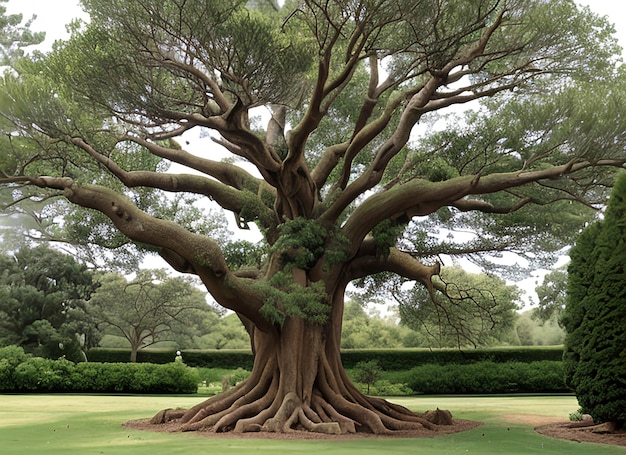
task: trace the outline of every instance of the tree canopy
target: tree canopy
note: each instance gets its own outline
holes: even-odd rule
[[[609,23],[569,0],[400,0],[316,1],[172,0],[82,0],[91,20],[47,55],[18,61],[0,82],[0,109],[8,139],[1,143],[0,186],[14,208],[21,201],[57,198],[87,209],[95,243],[119,236],[159,253],[175,270],[198,275],[218,304],[237,313],[251,336],[256,363],[250,379],[226,398],[202,404],[181,415],[164,412],[155,417],[155,422],[177,419],[184,430],[212,427],[214,431],[287,431],[292,427],[334,433],[365,431],[381,433],[418,426],[436,427],[423,417],[364,395],[349,382],[338,357],[345,287],[356,280],[375,286],[392,276],[423,285],[436,304],[447,288],[435,277],[440,273],[439,254],[462,256],[495,269],[485,254],[518,253],[532,266],[546,263],[569,242],[604,200],[615,170],[625,164],[624,71],[617,64],[618,48]],[[212,215],[171,208],[172,195],[210,201],[233,214],[240,229],[256,223],[265,243],[254,262],[237,261],[237,247],[227,261],[222,246],[205,227]],[[476,108],[467,115],[447,120],[438,115],[471,103]],[[187,144],[206,137],[199,152]]]
[[[177,336],[187,333],[192,336],[191,330],[202,317],[204,312],[209,312],[210,308],[205,299],[205,294],[195,287],[188,280],[181,277],[168,277],[163,270],[141,270],[136,278],[129,282],[120,274],[107,274],[98,279],[99,287],[87,304],[87,312],[96,324],[106,333],[122,336],[129,342],[131,350],[130,361],[135,362],[139,350],[165,340],[172,340]]]
[[[73,360],[82,360],[81,350],[96,346],[100,337],[85,313],[86,303],[98,286],[93,279],[93,273],[70,257],[43,245],[33,248],[23,247],[13,254],[0,255],[0,345],[17,345],[32,353],[46,357],[57,358],[63,356]]]
[[[24,56],[24,48],[33,45],[40,44],[45,39],[45,32],[35,32],[30,29],[32,22],[37,16],[34,16],[25,22],[22,14],[16,14],[6,15],[7,10],[5,5],[9,0],[0,0],[0,66],[9,65],[13,60]]]

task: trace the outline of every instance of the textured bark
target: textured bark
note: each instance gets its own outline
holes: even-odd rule
[[[450,412],[439,412],[435,414],[419,415],[399,406],[380,399],[365,396],[350,382],[340,362],[338,341],[330,329],[331,325],[323,326],[310,325],[296,318],[286,320],[280,333],[269,334],[253,330],[255,361],[251,376],[233,389],[209,399],[184,412],[180,410],[164,410],[155,415],[151,421],[155,425],[175,422],[179,431],[248,432],[266,431],[283,433],[295,430],[303,430],[328,434],[343,434],[360,432],[387,434],[397,430],[406,430],[426,428],[435,430],[436,426],[452,423]]]

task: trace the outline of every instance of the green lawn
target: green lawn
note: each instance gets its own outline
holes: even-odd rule
[[[622,448],[553,440],[536,434],[529,425],[507,423],[502,416],[513,414],[535,414],[566,417],[577,409],[576,399],[570,396],[552,397],[423,397],[399,398],[393,400],[416,410],[450,409],[456,417],[485,421],[483,426],[467,432],[430,439],[418,439],[335,441],[285,441],[246,439],[225,439],[201,437],[194,434],[167,434],[126,430],[119,425],[126,420],[150,416],[160,409],[168,407],[188,407],[198,402],[202,397],[121,396],[37,395],[0,395],[0,452],[4,455],[27,454],[130,454],[134,455],[183,454],[308,454],[312,453],[373,455],[383,453],[432,455],[461,454],[564,454],[570,455],[602,453],[603,455],[626,454],[626,448]]]

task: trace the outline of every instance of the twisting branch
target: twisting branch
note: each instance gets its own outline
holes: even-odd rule
[[[144,186],[174,192],[189,192],[204,195],[217,202],[225,209],[238,214],[242,211],[246,201],[245,196],[242,192],[217,181],[196,175],[188,174],[167,174],[149,171],[127,171],[122,168],[113,160],[98,152],[81,138],[74,138],[71,142],[86,152],[105,167],[125,185],[130,188]],[[259,203],[260,218],[266,220],[272,218],[271,209]]]

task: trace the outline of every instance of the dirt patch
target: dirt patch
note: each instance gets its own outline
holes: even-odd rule
[[[579,442],[584,442],[622,446],[626,446],[626,430],[622,430],[610,432],[604,425],[596,425],[591,422],[577,422],[566,421],[558,423],[553,423],[536,427],[535,430],[539,433],[553,438],[569,440]]]
[[[380,435],[357,432],[359,433],[340,435],[329,435],[297,430],[287,433],[256,432],[242,433],[223,432],[217,433],[209,430],[205,431],[196,431],[195,434],[208,437],[230,438],[237,439],[253,438],[262,439],[295,440],[311,440],[316,439],[347,440],[369,438],[431,438],[443,435],[466,431],[482,425],[481,422],[459,419],[453,419],[453,425],[443,425],[437,426],[435,430],[429,430],[425,428],[419,430],[401,431],[396,431],[388,434]],[[131,429],[164,432],[176,432],[177,423],[169,423],[156,425],[149,423],[149,419],[143,419],[126,422],[123,427]]]
[[[532,426],[537,433],[554,438],[579,442],[584,442],[622,446],[626,446],[626,430],[611,432],[607,430],[606,426],[593,424],[593,421],[587,420],[579,422],[566,421],[558,417],[520,414],[513,414],[503,416],[504,421],[512,423],[519,423]]]
[[[591,422],[577,422],[565,421],[560,417],[521,414],[511,414],[502,416],[505,422],[522,424],[532,426],[536,432],[549,437],[565,440],[621,446],[626,446],[626,430],[615,432],[609,432],[601,425],[596,425]],[[313,440],[317,439],[342,440],[350,440],[368,438],[431,438],[447,434],[457,433],[473,429],[481,425],[481,422],[459,419],[453,419],[453,425],[439,425],[436,430],[420,429],[422,430],[398,431],[383,435],[377,435],[369,433],[360,433],[341,435],[329,435],[295,430],[288,433],[250,432],[252,433],[213,432],[209,430],[194,432],[201,436],[219,438],[242,439],[254,438],[259,439],[290,440]],[[174,422],[165,424],[155,425],[149,423],[149,419],[128,421],[122,426],[129,429],[160,432],[177,432],[178,425]]]

